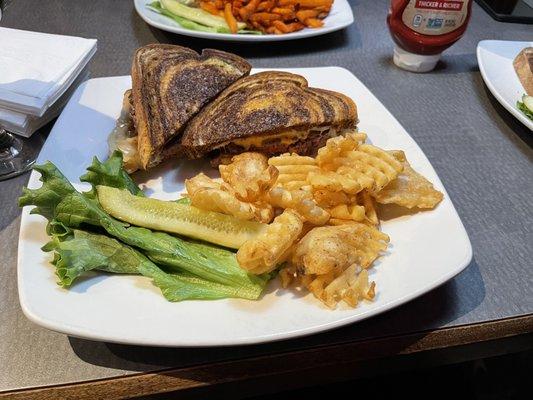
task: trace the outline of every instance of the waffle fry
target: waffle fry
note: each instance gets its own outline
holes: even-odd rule
[[[355,263],[366,269],[387,247],[389,240],[388,236],[375,228],[359,223],[346,225],[317,227],[306,234],[300,241],[295,248],[291,262],[294,265],[303,267],[305,274],[314,274],[323,275],[335,270],[342,270]]]
[[[290,265],[280,269],[278,276],[280,277],[281,284],[283,288],[287,288],[295,283],[299,274],[297,268],[294,266]]]
[[[366,217],[366,211],[364,206],[356,204],[340,204],[327,210],[332,218],[345,220],[358,221],[364,221]]]
[[[369,192],[364,190],[358,194],[358,204],[364,207],[366,220],[373,225],[379,225],[379,219],[377,214],[376,203],[375,199],[371,196]]]
[[[273,208],[267,204],[254,204],[245,202],[238,199],[230,193],[221,189],[211,188],[202,188],[189,195],[191,201],[191,205],[204,210],[213,211],[235,216],[237,218],[245,220],[257,220],[265,223],[271,221],[274,215]]]
[[[310,172],[318,171],[319,169],[314,158],[305,156],[300,156],[296,154],[291,154],[287,153],[279,156],[270,158],[268,162],[270,166],[274,166],[278,169],[279,173],[276,185],[284,187],[290,190],[296,190],[308,185],[307,181],[307,177]]]
[[[199,174],[189,179],[185,179],[185,186],[189,196],[196,192],[200,189],[207,188],[212,188],[221,189],[221,181],[209,177],[203,173],[199,173]]]
[[[405,155],[402,151],[392,151],[391,154],[399,161],[403,163],[403,170],[396,179],[391,182],[380,191],[373,195],[378,203],[385,204],[396,204],[404,207],[411,208],[415,207],[429,209],[433,209],[443,198],[443,194],[434,188],[432,184],[425,178],[414,170],[406,160]]]
[[[362,300],[372,300],[375,296],[375,282],[369,282],[367,270],[361,269],[357,264],[353,264],[340,273],[336,274],[333,272],[321,275],[302,275],[298,268],[291,266],[281,269],[279,274],[283,288],[292,287],[300,287],[308,290],[328,307],[334,309],[340,300],[346,302],[349,306],[354,307]]]
[[[223,180],[233,189],[237,198],[242,201],[253,202],[259,200],[260,197],[271,188],[276,181],[278,176],[278,171],[274,166],[269,166],[267,157],[260,153],[252,152],[247,152],[232,157],[230,165],[219,165],[219,171]]]
[[[261,236],[244,244],[237,254],[238,263],[249,272],[258,274],[271,271],[283,262],[279,275],[283,287],[293,286],[310,292],[327,306],[333,308],[342,301],[354,308],[362,300],[372,300],[375,294],[375,283],[369,281],[367,270],[388,247],[389,237],[378,230],[379,220],[376,203],[394,203],[405,207],[434,208],[442,199],[442,193],[435,190],[432,184],[412,169],[401,151],[387,151],[365,143],[366,135],[362,133],[352,133],[330,139],[319,151],[316,158],[287,153],[267,160],[261,156],[245,155],[235,160],[235,167],[221,167],[222,182],[213,180],[202,174],[187,183],[187,189],[194,205],[235,215],[242,218],[266,221],[278,215]]]
[[[326,223],[330,216],[327,212],[315,203],[310,192],[302,190],[287,190],[281,187],[275,187],[268,193],[268,202],[275,207],[294,210],[302,216],[304,220],[316,225],[322,225]]]
[[[363,299],[372,300],[375,295],[375,282],[369,282],[367,270],[362,270],[355,264],[346,269],[343,273],[330,282],[317,297],[329,307],[334,308],[338,302],[342,300],[352,307],[354,307]]]
[[[303,285],[317,298],[322,301],[324,300],[324,291],[329,284],[335,279],[336,275],[334,271],[321,275],[309,275],[305,276],[300,279]]]
[[[276,167],[290,165],[307,165],[316,166],[317,164],[316,160],[312,157],[306,156],[301,156],[295,153],[290,154],[286,153],[275,157],[271,157],[268,161],[268,164],[276,166]]]
[[[297,181],[288,181],[283,183],[279,183],[279,186],[284,188],[288,190],[303,190],[309,192],[313,191],[310,185],[308,185],[307,181],[301,181],[295,180]]]
[[[333,159],[340,157],[350,151],[356,150],[361,144],[365,142],[367,135],[363,133],[353,133],[343,136],[339,136],[328,139],[325,146],[319,149],[316,160],[318,166],[324,169],[330,169],[329,166]]]
[[[261,222],[270,222],[275,214],[272,206],[266,203],[259,203],[255,204],[246,202],[239,200],[227,185],[206,176],[202,173],[190,179],[185,180],[185,184],[188,195],[191,200],[191,205],[204,210],[213,211],[235,216],[237,218],[245,220],[257,220]]]
[[[352,197],[341,191],[331,191],[324,189],[312,190],[313,198],[317,204],[319,206],[323,208],[331,208],[343,204],[347,204],[352,203]]]
[[[303,228],[303,222],[300,216],[295,212],[291,210],[285,210],[280,216],[276,217],[272,223],[268,225],[265,231],[255,238],[247,241],[239,249],[237,253],[237,260],[240,266],[250,272],[257,274],[269,272],[276,268],[277,264],[284,261],[289,256],[288,251],[298,238]]]
[[[342,191],[349,194],[355,194],[362,190],[362,187],[359,181],[353,179],[349,176],[330,171],[323,171],[319,172],[312,172],[308,174],[307,180],[313,189],[317,190],[321,190],[321,189],[335,192]]]
[[[395,159],[395,158],[384,150],[368,144],[363,144],[358,147],[358,149],[344,153],[344,156],[332,159],[328,163],[329,168],[333,168],[338,174],[344,175],[358,182],[362,188],[368,189],[371,193],[377,193],[385,186],[397,177],[399,173],[403,170],[403,164]]]
[[[349,225],[354,225],[360,223],[364,223],[364,221],[357,221],[345,219],[333,218],[333,217],[328,220],[328,225],[334,226]]]

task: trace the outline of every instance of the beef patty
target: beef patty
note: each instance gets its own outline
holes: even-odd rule
[[[213,151],[209,154],[211,165],[216,168],[221,164],[230,164],[232,156],[248,151],[253,152],[258,152],[270,157],[286,153],[295,153],[304,156],[316,156],[318,149],[324,146],[327,140],[332,137],[329,130],[325,130],[320,132],[312,132],[309,136],[304,139],[300,139],[290,145],[282,144],[280,138],[263,144],[260,149],[252,145],[248,150],[234,143],[230,143],[222,148]]]

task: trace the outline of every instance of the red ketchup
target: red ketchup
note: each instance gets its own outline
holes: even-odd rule
[[[395,64],[401,68],[415,72],[426,72],[432,70],[437,63],[442,52],[461,38],[466,29],[471,13],[472,0],[392,0],[387,19],[388,26],[395,44],[394,55],[393,59]]]

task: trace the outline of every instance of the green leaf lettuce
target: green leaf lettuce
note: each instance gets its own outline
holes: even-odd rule
[[[239,290],[233,287],[211,282],[185,273],[181,274],[170,274],[165,272],[140,252],[108,236],[65,228],[64,234],[54,235],[51,241],[42,249],[54,252],[53,264],[61,286],[66,287],[70,286],[76,278],[91,270],[97,270],[119,274],[139,274],[152,279],[153,284],[159,288],[166,299],[170,301],[178,301],[196,299],[206,300],[240,296]]]
[[[102,229],[109,235],[128,245],[136,248],[142,252],[153,262],[163,267],[170,272],[187,273],[202,279],[238,289],[239,298],[258,298],[269,277],[256,276],[249,274],[240,268],[233,252],[206,244],[189,241],[161,232],[154,232],[146,228],[134,227],[113,218],[101,208],[93,191],[79,193],[52,163],[48,162],[42,165],[38,165],[33,168],[41,173],[42,186],[37,189],[24,188],[19,201],[20,206],[35,206],[31,213],[40,214],[56,225],[48,229],[57,229],[58,223],[67,228],[87,230]],[[94,176],[90,181],[95,182]]]

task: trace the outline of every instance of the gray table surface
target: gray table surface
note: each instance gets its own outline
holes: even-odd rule
[[[198,49],[212,47],[234,52],[249,59],[255,67],[304,67],[337,65],[349,69],[377,96],[415,139],[427,155],[443,181],[466,227],[474,249],[473,261],[464,272],[443,286],[406,305],[370,320],[330,332],[296,340],[257,346],[203,349],[159,349],[101,343],[73,338],[38,327],[27,320],[20,310],[16,285],[17,244],[20,216],[16,200],[29,174],[0,183],[0,355],[0,391],[118,376],[136,372],[237,358],[360,339],[481,322],[533,313],[532,278],[533,176],[531,142],[533,133],[516,121],[490,95],[479,72],[475,52],[478,41],[486,39],[533,40],[532,26],[495,22],[474,3],[472,20],[464,38],[447,51],[435,72],[420,75],[397,69],[391,62],[392,44],[385,23],[388,1],[366,0],[350,1],[355,17],[355,23],[343,31],[303,41],[266,44],[231,44],[205,41],[169,34],[149,27],[136,14],[131,0],[105,1],[16,0],[8,5],[0,26],[98,39],[98,51],[91,64],[92,77],[128,74],[133,51],[139,46],[155,42],[174,43]]]

